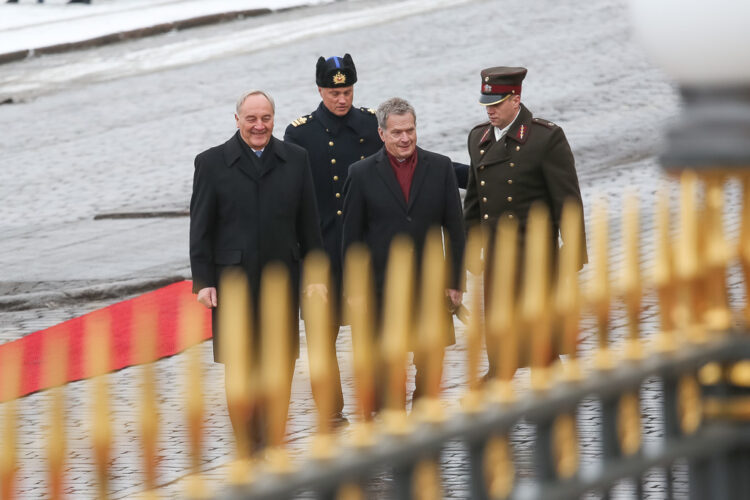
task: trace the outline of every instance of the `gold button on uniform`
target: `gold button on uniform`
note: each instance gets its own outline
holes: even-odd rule
[[[480,186],[485,186],[486,182],[483,180],[481,181],[480,182]]]
[[[335,213],[338,213],[336,214],[340,216],[342,215],[342,211],[340,210],[339,210]]]
[[[330,146],[334,146],[334,142],[333,141],[329,141],[328,145]]]
[[[512,169],[515,165],[512,161],[509,165]]]
[[[479,168],[479,170],[484,170],[485,166],[484,165],[480,165]]]
[[[338,198],[342,197],[341,196],[341,193],[337,193],[339,192],[335,193],[335,197]]]
[[[512,214],[508,214],[508,219],[514,219],[514,215]]]
[[[486,151],[482,149],[481,151],[480,149],[480,155],[483,155],[485,152]]]
[[[510,196],[508,196],[507,199],[508,202],[512,202],[512,197]]]
[[[483,220],[487,220],[489,218],[488,214],[484,214],[483,218],[485,219]]]
[[[360,138],[359,142],[362,143],[364,143],[364,138]]]
[[[331,159],[331,164],[335,164],[334,165],[336,164],[336,159]]]
[[[520,149],[520,146],[516,146],[516,151],[520,151],[521,147]]]
[[[483,197],[482,200],[482,202],[486,203],[487,202],[487,198],[485,197]]]
[[[508,179],[507,182],[507,184],[512,185],[510,184],[514,184],[513,183],[512,179]]]
[[[336,175],[333,176],[333,181],[338,181],[339,179],[340,178]]]
[[[365,156],[363,155],[359,158],[361,159],[365,159]]]

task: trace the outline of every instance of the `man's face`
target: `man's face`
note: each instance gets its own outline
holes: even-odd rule
[[[379,128],[378,131],[387,151],[392,155],[399,159],[405,159],[413,154],[415,150],[417,141],[415,118],[412,114],[408,112],[402,115],[390,114],[386,120],[386,129]]]
[[[516,115],[520,107],[520,95],[514,95],[497,104],[486,106],[486,110],[488,118],[492,125],[498,128],[502,129],[509,125]]]
[[[332,113],[337,116],[343,116],[347,114],[352,107],[353,97],[353,86],[347,86],[349,87],[328,88],[318,87],[324,106]]]
[[[254,149],[261,149],[265,147],[271,139],[274,123],[274,113],[271,104],[266,97],[261,94],[255,94],[246,98],[239,110],[239,114],[235,114],[236,123],[243,140]]]

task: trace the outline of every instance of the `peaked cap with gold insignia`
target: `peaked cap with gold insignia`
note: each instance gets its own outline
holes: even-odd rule
[[[508,67],[503,66],[487,68],[481,71],[481,91],[479,103],[485,106],[497,104],[506,98],[511,95],[520,95],[521,91],[521,84],[527,73],[527,69],[522,67]]]

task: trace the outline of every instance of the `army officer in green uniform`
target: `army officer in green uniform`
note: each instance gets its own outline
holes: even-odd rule
[[[524,241],[525,231],[529,210],[535,202],[542,202],[548,207],[553,228],[550,244],[556,250],[558,246],[558,238],[563,205],[567,199],[582,202],[573,154],[561,127],[547,120],[534,117],[531,111],[521,103],[522,82],[528,71],[522,67],[494,67],[481,70],[481,90],[479,103],[485,107],[489,121],[474,127],[468,135],[468,149],[471,161],[464,205],[464,216],[467,227],[478,224],[486,226],[490,235],[494,235],[494,231],[501,216],[518,221],[520,242]],[[495,363],[490,357],[489,377],[494,375]],[[581,267],[586,261],[585,236]]]

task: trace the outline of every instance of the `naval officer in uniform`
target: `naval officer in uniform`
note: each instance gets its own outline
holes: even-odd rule
[[[383,143],[379,136],[375,111],[369,108],[353,106],[354,85],[357,81],[357,71],[351,56],[347,53],[342,57],[319,58],[316,67],[316,81],[321,100],[316,110],[293,121],[286,129],[283,141],[301,146],[309,153],[319,214],[319,220],[325,250],[331,262],[333,291],[328,295],[335,301],[335,309],[340,312],[340,297],[342,273],[341,247],[342,243],[343,205],[343,188],[351,164],[373,154],[381,149]],[[341,424],[347,422],[342,412],[344,406],[339,371],[336,363],[333,392],[335,401],[334,413],[331,417],[333,424]],[[333,333],[334,347],[340,323],[336,322]]]
[[[548,207],[552,223],[551,246],[556,252],[560,235],[564,244],[566,235],[559,232],[564,201],[571,199],[581,204],[581,197],[573,154],[561,127],[547,120],[534,117],[531,111],[521,103],[522,82],[528,71],[522,67],[491,67],[481,71],[481,90],[479,102],[486,110],[488,121],[474,127],[468,135],[468,149],[471,161],[464,205],[464,218],[467,226],[479,224],[487,228],[491,243],[494,238],[494,231],[500,218],[505,217],[518,220],[521,250],[523,245],[528,213],[533,203],[540,202]],[[496,366],[491,356],[488,376],[493,376]],[[584,236],[581,266],[587,261]],[[490,344],[488,351],[497,352]],[[493,255],[491,247],[486,255]],[[489,259],[488,269],[493,265]]]

